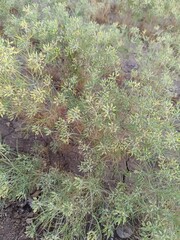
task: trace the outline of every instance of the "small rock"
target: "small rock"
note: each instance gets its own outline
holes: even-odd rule
[[[27,218],[26,221],[27,224],[31,224],[33,221],[33,219],[31,218]]]
[[[131,225],[129,224],[123,224],[125,225],[120,225],[116,228],[116,232],[118,236],[122,239],[126,239],[131,237],[133,234],[133,230]]]
[[[132,58],[127,59],[122,62],[122,70],[126,73],[131,73],[131,72],[133,69],[136,70],[138,69],[138,65],[135,59],[136,58],[130,57]]]

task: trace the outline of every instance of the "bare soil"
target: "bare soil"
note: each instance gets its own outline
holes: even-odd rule
[[[0,210],[0,240],[33,240],[30,238],[26,237],[25,231],[26,231],[27,222],[33,217],[33,214],[30,208],[27,204],[21,204],[17,202],[10,204],[9,206],[5,208]]]

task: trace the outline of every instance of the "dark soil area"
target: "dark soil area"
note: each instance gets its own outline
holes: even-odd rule
[[[0,240],[33,240],[29,238],[27,238],[25,233],[28,222],[30,223],[31,220],[33,216],[33,213],[30,207],[26,202],[22,203],[14,202],[7,207],[1,210],[0,213]]]

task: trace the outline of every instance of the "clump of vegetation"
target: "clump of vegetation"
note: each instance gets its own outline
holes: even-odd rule
[[[33,211],[37,213],[32,224],[27,229],[27,234],[32,238],[38,235],[38,229],[43,228],[41,239],[86,239],[91,240],[112,238],[117,227],[130,222],[136,225],[135,233],[143,240],[148,239],[159,240],[178,239],[178,230],[179,224],[177,214],[180,199],[178,195],[179,173],[179,134],[173,124],[179,113],[178,100],[174,106],[170,89],[173,85],[173,79],[178,75],[179,37],[178,25],[180,21],[178,10],[179,6],[178,1],[143,1],[92,1],[88,0],[74,1],[67,0],[25,1],[7,0],[0,3],[0,71],[0,118],[6,117],[12,121],[15,119],[24,123],[23,132],[48,139],[46,146],[35,146],[28,154],[14,152],[2,143],[0,150],[0,196],[4,201],[28,198],[36,188],[42,193],[33,200]],[[66,168],[49,164],[47,151],[56,155],[73,150],[74,158],[79,158],[77,166],[78,171],[70,171]]]

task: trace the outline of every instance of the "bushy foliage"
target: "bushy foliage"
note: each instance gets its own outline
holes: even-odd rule
[[[178,1],[90,1],[86,0],[76,1],[51,0],[25,1],[8,0],[0,2],[0,28],[2,25],[0,44],[0,117],[6,116],[10,119],[21,119],[26,125],[26,132],[50,137],[49,149],[57,154],[65,146],[76,146],[83,159],[79,166],[80,176],[51,168],[47,171],[41,156],[37,149],[37,156],[11,153],[5,146],[1,145],[0,196],[4,199],[26,198],[36,188],[41,189],[42,195],[33,201],[33,210],[39,214],[27,231],[33,238],[38,228],[43,225],[44,231],[43,239],[86,239],[107,239],[113,235],[116,227],[129,221],[138,221],[141,239],[178,239],[177,230],[178,226],[176,213],[179,198],[177,194],[179,167],[178,163],[179,135],[172,124],[179,114],[178,103],[176,107],[171,102],[173,81],[179,71],[178,58],[180,50],[177,41],[179,37],[177,26],[179,22]],[[124,173],[129,182],[122,183],[121,176],[124,172],[118,165],[127,158],[133,158],[138,167],[134,170]],[[109,171],[109,161],[114,170],[112,174],[116,175],[114,188],[105,189],[105,183]],[[121,68],[124,60],[133,56],[135,63],[126,76]]]

